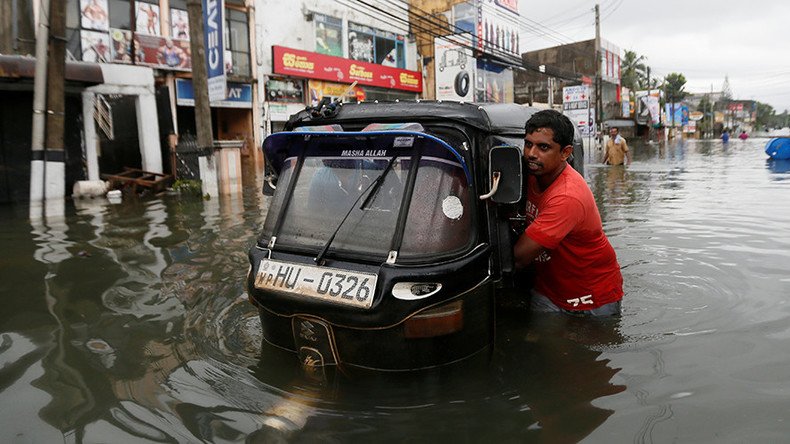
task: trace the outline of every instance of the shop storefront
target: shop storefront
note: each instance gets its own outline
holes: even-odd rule
[[[309,105],[315,105],[323,98],[327,97],[332,100],[338,99],[345,102],[379,100],[385,101],[398,100],[415,100],[422,91],[422,76],[420,72],[385,65],[278,46],[273,46],[273,75],[266,81],[266,109],[272,132],[279,131],[290,115]],[[392,36],[392,47],[379,43],[381,53],[388,49],[387,54],[394,54],[394,65],[399,60],[397,39]],[[378,50],[370,53],[371,59],[378,61]],[[378,40],[385,40],[380,35]],[[362,58],[358,50],[356,54]]]
[[[249,155],[254,143],[253,134],[251,130],[253,126],[253,84],[245,83],[228,82],[226,98],[220,101],[215,101],[210,103],[212,113],[213,131],[215,140],[234,140],[242,142],[241,151],[242,155]],[[187,132],[196,133],[194,126],[194,94],[192,80],[180,78],[175,80],[177,113],[182,126],[182,133]]]

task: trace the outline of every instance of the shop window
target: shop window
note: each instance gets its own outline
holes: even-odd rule
[[[108,0],[109,8],[109,13],[110,27],[113,28],[125,30],[132,30],[131,25],[130,2],[127,0]]]
[[[349,23],[348,43],[349,45],[349,58],[355,60],[374,63],[375,59],[375,48],[374,43],[375,37],[373,29],[365,26]]]
[[[242,11],[226,8],[226,33],[225,38],[226,58],[229,52],[230,58],[230,65],[226,67],[226,71],[231,75],[248,77],[251,75],[250,58],[249,31],[247,13]]]
[[[274,77],[267,80],[265,86],[267,101],[279,103],[285,103],[304,104],[305,101],[304,96],[303,80],[280,78]]]
[[[356,60],[396,67],[401,68],[405,67],[404,37],[390,32],[374,29],[366,26],[353,23],[349,23],[349,31],[348,35],[349,49],[349,58]]]
[[[343,56],[342,40],[342,20],[332,17],[319,14],[314,14],[315,32],[315,47],[317,53],[341,57]]]

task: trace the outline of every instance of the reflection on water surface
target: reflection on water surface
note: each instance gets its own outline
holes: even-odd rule
[[[0,435],[2,442],[37,441],[269,442],[278,438],[292,442],[461,438],[474,441],[505,438],[546,442],[712,440],[720,437],[778,439],[790,432],[783,417],[788,401],[790,334],[788,311],[790,247],[790,166],[764,158],[761,139],[743,142],[693,141],[634,145],[634,163],[626,168],[600,165],[600,152],[588,152],[586,175],[623,268],[626,290],[623,318],[610,324],[557,317],[533,318],[518,303],[499,310],[497,344],[492,354],[455,366],[413,374],[383,374],[319,384],[299,376],[293,356],[262,344],[257,313],[247,301],[243,281],[248,266],[246,255],[264,221],[265,199],[252,187],[242,196],[204,201],[170,196],[110,205],[102,201],[68,202],[65,217],[29,222],[26,208],[1,207],[0,291],[6,304],[0,315]]]

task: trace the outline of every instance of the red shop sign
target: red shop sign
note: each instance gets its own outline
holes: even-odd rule
[[[360,86],[374,86],[420,93],[422,92],[422,79],[421,72],[401,69],[375,64],[278,46],[273,46],[273,73],[320,80],[324,80],[349,84],[357,81]]]

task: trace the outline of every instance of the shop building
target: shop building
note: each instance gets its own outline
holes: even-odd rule
[[[523,27],[517,0],[415,0],[410,3],[410,11],[413,18],[412,26],[426,77],[426,98],[445,100],[459,100],[492,103],[512,103],[514,99],[514,69],[521,69],[520,51],[520,31]]]
[[[343,3],[325,0],[288,1],[260,0],[255,4],[259,22],[267,24],[259,30],[258,67],[260,87],[264,92],[262,99],[267,132],[279,132],[291,115],[326,98],[347,102],[379,100],[415,100],[423,95],[423,73],[417,69],[416,47],[409,35],[409,24],[361,5],[352,8]],[[385,6],[381,9],[389,10],[393,16],[408,17],[406,13],[395,5]]]
[[[75,115],[82,116],[81,131],[76,132],[82,152],[75,162],[89,165],[84,171],[66,172],[81,180],[97,180],[102,173],[116,173],[126,167],[137,168],[158,173],[171,173],[176,163],[171,151],[179,137],[196,134],[193,94],[191,84],[192,59],[189,38],[190,25],[187,10],[187,0],[66,0],[66,56],[68,63],[81,62],[101,67],[105,82],[81,91],[67,90],[67,94],[80,93],[83,106]],[[253,0],[224,0],[224,67],[228,86],[226,99],[211,103],[213,134],[218,146],[232,146],[250,158],[261,161],[259,150],[261,113],[257,95],[255,47],[255,18]],[[6,54],[32,54],[35,24],[42,13],[38,2],[30,0],[10,0],[14,5],[1,20],[0,41]]]

